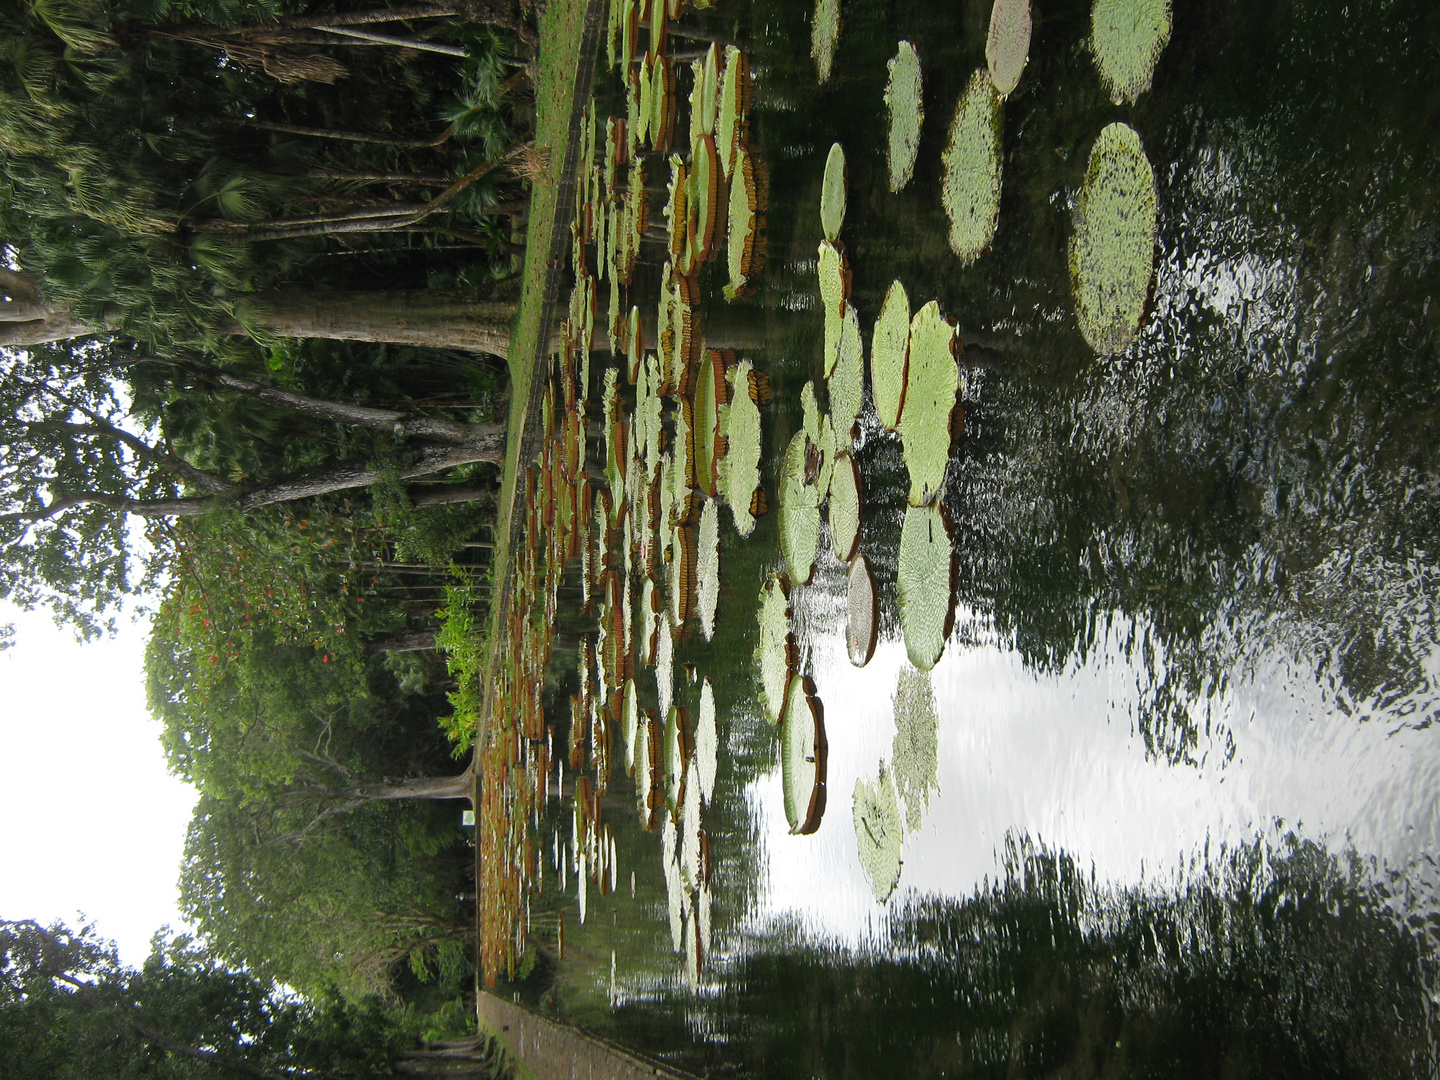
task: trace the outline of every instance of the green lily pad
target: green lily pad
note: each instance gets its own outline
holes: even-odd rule
[[[761,416],[753,392],[753,366],[749,360],[742,360],[726,375],[731,384],[730,403],[721,407],[721,422],[727,446],[727,452],[720,469],[720,494],[730,508],[736,531],[743,537],[749,537],[754,530],[757,514],[764,512],[764,493],[760,486],[761,432]]]
[[[841,29],[840,0],[816,0],[811,26],[812,32],[811,53],[816,65],[818,82],[825,83],[830,78]]]
[[[707,350],[701,362],[695,390],[695,437],[697,486],[711,496],[718,494],[718,476],[727,448],[718,431],[720,410],[729,400],[730,386],[726,378],[727,369],[733,362],[733,355],[719,350]]]
[[[698,591],[697,570],[697,529],[689,524],[676,526],[672,529],[668,579],[669,611],[673,634],[680,635],[694,610]]]
[[[807,381],[801,392],[802,416],[802,429],[808,439],[818,447],[822,440],[821,428],[823,414],[820,408],[813,381]]]
[[[669,254],[672,261],[680,260],[688,240],[688,193],[689,187],[688,164],[676,153],[670,157],[671,177],[669,183],[667,201],[663,212],[667,223],[667,238]],[[662,305],[665,301],[666,295],[662,289]]]
[[[949,633],[952,615],[952,572],[953,550],[947,524],[939,508],[934,506],[908,506],[903,521],[898,558],[897,589],[900,620],[910,661],[917,668],[927,671],[939,660]]]
[[[843,452],[836,456],[828,501],[828,512],[833,551],[840,562],[849,562],[854,556],[858,547],[861,519],[860,480],[858,467],[849,452]]]
[[[1155,66],[1170,37],[1172,24],[1170,0],[1095,0],[1092,8],[1090,45],[1101,77],[1114,103],[1132,102],[1150,87]]]
[[[957,107],[943,159],[942,202],[950,223],[949,238],[951,248],[964,263],[972,262],[991,244],[998,220],[1001,188],[1001,143],[1003,100],[986,71],[980,68],[971,77]]]
[[[920,827],[930,794],[938,786],[938,710],[929,673],[905,667],[900,673],[893,701],[897,732],[891,749],[896,788],[906,808],[906,825],[912,832]]]
[[[891,192],[897,192],[904,188],[913,175],[923,121],[923,102],[921,72],[918,54],[911,43],[901,40],[897,55],[888,62],[889,78],[884,96],[889,116],[888,153],[889,183]]]
[[[692,482],[695,474],[694,445],[698,441],[691,430],[689,404],[684,402],[681,408],[675,411],[675,427],[671,441],[670,462],[666,472],[669,490],[667,513],[661,520],[667,524],[684,524],[692,521],[697,507],[698,495]]]
[[[657,702],[661,713],[668,715],[674,696],[674,665],[672,625],[667,614],[663,612],[657,618],[655,661],[654,665],[657,690]]]
[[[628,775],[635,775],[636,769],[640,714],[637,689],[633,677],[625,680],[622,695],[622,731],[625,744],[624,758],[625,770]]]
[[[762,214],[763,200],[761,184],[754,155],[742,147],[737,149],[729,190],[727,257],[729,280],[722,291],[725,298],[732,301],[747,293],[753,280],[759,276],[763,264],[765,251]]]
[[[703,831],[701,827],[701,795],[692,766],[686,769],[687,774],[679,807],[679,852],[682,882],[691,890],[698,888],[708,875],[708,869],[705,865],[705,848]],[[694,917],[688,920],[693,927]]]
[[[689,727],[689,718],[687,710],[678,704],[672,704],[668,711],[665,728],[663,763],[665,778],[666,801],[672,813],[679,810],[692,750]]]
[[[1096,352],[1106,356],[1124,351],[1136,337],[1153,280],[1158,205],[1154,174],[1136,130],[1121,122],[1104,127],[1092,149],[1083,186],[1075,206],[1074,230],[1069,249],[1070,278],[1081,333]]]
[[[688,201],[689,213],[689,266],[691,270],[714,256],[721,237],[717,225],[723,207],[721,201],[722,188],[716,139],[701,134],[691,146]]]
[[[653,715],[650,711],[642,709],[639,714],[636,733],[635,752],[635,774],[637,802],[641,823],[647,830],[655,828],[664,799],[663,771],[661,766],[660,755],[663,739]]]
[[[870,360],[872,392],[878,419],[887,431],[897,431],[904,402],[909,359],[911,317],[907,293],[902,283],[896,279],[888,290],[873,334]]]
[[[820,216],[825,239],[834,242],[837,238],[843,223],[846,207],[846,164],[843,148],[839,142],[833,144],[827,157],[821,194]]]
[[[751,79],[748,58],[734,45],[726,47],[725,65],[720,82],[719,111],[716,128],[716,144],[720,169],[725,177],[731,177],[737,149],[745,145],[748,132],[748,117],[751,93]]]
[[[721,51],[718,44],[712,43],[703,58],[696,63],[696,77],[691,99],[691,129],[692,143],[695,136],[702,134],[711,136],[715,134],[718,115],[721,62]]]
[[[698,584],[698,615],[705,641],[710,641],[713,635],[720,584],[718,520],[718,505],[714,499],[706,499],[700,517],[698,536],[697,572]]]
[[[986,46],[987,69],[993,84],[1002,97],[1008,97],[1017,86],[1027,61],[1032,28],[1030,0],[995,0],[992,9]]]
[[[850,271],[843,252],[837,245],[827,240],[821,242],[818,251],[818,267],[819,285],[823,317],[823,337],[824,374],[828,377],[833,370],[836,361],[843,316],[850,292]]]
[[[878,608],[874,579],[864,555],[856,554],[850,568],[847,592],[847,618],[846,639],[849,658],[856,667],[864,667],[871,657],[876,643],[878,616]]]
[[[642,58],[639,77],[639,98],[637,107],[638,127],[638,139],[642,146],[649,142],[652,134],[652,126],[655,113],[655,104],[653,98],[655,90],[652,58],[647,54]]]
[[[651,145],[656,152],[663,154],[669,151],[673,137],[678,104],[675,93],[676,76],[672,58],[660,53],[655,59],[651,74],[652,90],[651,99],[652,111],[649,130]]]
[[[771,574],[761,588],[758,610],[759,637],[755,652],[755,659],[760,678],[760,700],[766,716],[773,723],[778,723],[783,712],[788,686],[798,661],[797,647],[790,627],[791,611],[788,582],[779,574]]]
[[[711,804],[718,770],[718,734],[714,693],[710,678],[706,677],[701,684],[700,701],[695,733],[695,761],[699,792],[703,797],[706,805]]]
[[[835,444],[842,450],[848,449],[852,442],[854,429],[863,405],[864,360],[862,335],[857,314],[853,306],[847,304],[842,320],[835,365],[828,379],[828,390],[831,409],[830,418]]]
[[[853,792],[852,816],[860,862],[877,902],[884,904],[893,893],[901,875],[903,830],[897,798],[891,778],[882,763],[876,781],[857,780]]]
[[[904,404],[898,427],[902,439],[904,456],[911,481],[909,501],[913,506],[935,501],[943,482],[952,442],[951,422],[957,398],[959,373],[955,353],[957,337],[955,326],[941,314],[937,303],[931,300],[911,320],[909,361]]]
[[[779,527],[782,547],[791,581],[801,585],[808,584],[812,575],[819,542],[820,512],[820,493],[814,479],[806,479],[813,467],[818,478],[818,463],[812,463],[809,450],[814,447],[803,430],[795,433],[788,447],[782,467],[780,490]]]
[[[813,683],[808,676],[798,676],[790,681],[781,726],[781,748],[782,782],[787,820],[792,834],[802,835],[814,833],[819,827],[824,812],[826,799],[825,789],[827,746],[823,716],[823,707],[816,696]]]

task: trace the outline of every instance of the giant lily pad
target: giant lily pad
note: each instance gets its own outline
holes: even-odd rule
[[[820,511],[820,492],[815,481],[818,476],[818,462],[812,461],[811,452],[815,449],[803,430],[795,433],[786,451],[780,481],[780,495],[779,526],[782,546],[791,580],[800,585],[808,584],[812,576],[819,539]]]
[[[846,164],[843,148],[839,142],[833,144],[827,157],[821,192],[820,217],[825,238],[832,242],[836,240],[843,224],[846,207]]]
[[[879,422],[889,431],[897,430],[903,406],[908,368],[911,318],[907,293],[902,283],[896,279],[888,289],[873,335],[870,359],[872,392]]]
[[[955,355],[957,337],[955,327],[941,314],[937,302],[931,301],[916,313],[911,323],[908,373],[904,404],[899,423],[905,460],[911,481],[909,500],[912,505],[931,503],[938,495],[944,478],[952,440],[951,423],[958,392],[958,367]]]
[[[934,506],[908,506],[902,526],[897,572],[897,590],[900,620],[909,657],[914,667],[928,671],[938,661],[949,633],[952,615],[952,574],[953,550],[947,524],[939,508]]]
[[[694,68],[695,80],[691,97],[691,137],[692,143],[697,135],[714,135],[718,116],[721,55],[719,44],[712,43],[703,58],[697,61]]]
[[[876,641],[878,610],[874,579],[864,555],[858,553],[852,562],[848,578],[846,639],[849,658],[856,667],[864,667],[872,656]]]
[[[824,373],[828,377],[833,370],[836,361],[843,316],[850,292],[850,272],[843,251],[836,245],[827,240],[821,242],[818,251],[818,276],[823,318],[823,339]]]
[[[712,258],[721,238],[717,226],[722,209],[721,196],[722,191],[716,142],[712,137],[701,135],[692,143],[689,176],[690,189],[688,196],[690,229],[689,234],[689,261],[687,269],[692,273],[703,262]]]
[[[922,80],[918,54],[911,43],[901,40],[896,56],[888,62],[889,79],[884,96],[889,115],[888,158],[890,191],[895,192],[904,188],[911,178],[917,154],[923,120]]]
[[[764,493],[760,487],[761,421],[757,400],[755,372],[749,360],[743,360],[726,375],[731,384],[730,403],[721,407],[721,424],[726,440],[727,452],[720,469],[720,493],[730,508],[737,532],[747,538],[753,531],[757,514],[763,512]],[[756,506],[757,494],[761,504]]]
[[[835,364],[828,379],[828,390],[831,409],[830,418],[835,443],[842,451],[851,445],[854,429],[863,405],[863,387],[864,375],[863,340],[857,314],[853,306],[847,304],[842,319]]]
[[[761,589],[758,611],[759,636],[755,656],[760,678],[760,698],[766,716],[773,723],[779,721],[785,704],[787,690],[798,661],[797,647],[790,626],[791,609],[788,583],[781,575],[771,574]]]
[[[636,769],[640,715],[637,690],[633,677],[625,680],[622,694],[622,731],[625,744],[624,763],[627,774],[634,776]]]
[[[817,0],[812,18],[812,31],[811,54],[816,64],[818,81],[823,84],[830,78],[841,29],[840,0]]]
[[[712,640],[720,585],[718,519],[718,505],[714,499],[706,499],[700,517],[698,536],[697,572],[698,584],[698,615],[705,641]]]
[[[833,549],[836,556],[841,562],[848,562],[854,557],[859,541],[861,510],[859,470],[852,456],[847,451],[836,455],[828,501],[828,513]]]
[[[951,248],[964,263],[972,262],[990,245],[998,220],[1001,186],[1001,160],[1002,98],[984,69],[973,74],[957,106],[943,160],[942,201],[950,223],[949,238]]]
[[[748,57],[733,45],[726,48],[725,65],[720,82],[719,110],[715,141],[721,170],[726,179],[732,175],[737,149],[745,145],[748,132],[748,116],[751,98],[751,78]]]
[[[1017,85],[1027,61],[1032,28],[1030,0],[995,0],[992,9],[986,48],[987,68],[992,82],[1002,97],[1008,97]]]
[[[695,764],[699,790],[707,806],[712,802],[718,767],[718,754],[719,750],[714,693],[710,678],[706,677],[701,684],[700,701],[695,732]]]
[[[1083,187],[1077,200],[1069,256],[1071,284],[1081,333],[1096,352],[1107,355],[1122,352],[1131,344],[1138,330],[1152,282],[1156,238],[1157,198],[1154,174],[1136,130],[1122,123],[1113,123],[1102,130],[1091,153]]]
[[[663,735],[652,713],[642,709],[638,719],[635,750],[635,777],[638,809],[642,825],[647,829],[654,829],[659,819],[659,810],[664,801],[663,768],[661,762]]]
[[[884,904],[893,893],[901,874],[903,830],[894,786],[883,764],[875,781],[857,779],[853,793],[852,816],[860,862],[877,902]]]
[[[672,705],[668,711],[665,725],[663,763],[667,804],[673,813],[680,809],[683,788],[687,775],[692,750],[688,711],[680,705]]]
[[[931,793],[938,784],[938,713],[930,674],[905,667],[900,673],[893,701],[897,732],[891,749],[896,787],[906,807],[906,825],[912,832],[919,828]]]
[[[708,350],[701,362],[695,393],[695,439],[697,484],[706,494],[717,495],[719,474],[727,448],[724,438],[719,435],[720,409],[729,402],[730,386],[726,378],[727,369],[735,362],[733,354],[719,350]]]
[[[810,834],[818,829],[825,809],[826,795],[825,787],[827,750],[822,705],[816,696],[814,684],[807,675],[791,679],[781,724],[781,757],[785,810],[792,834]]]
[[[1169,0],[1095,0],[1091,15],[1091,46],[1101,77],[1115,104],[1131,101],[1150,88],[1153,72],[1159,56],[1169,41],[1171,30],[1171,6]]]
[[[723,294],[727,300],[734,300],[748,292],[751,281],[758,276],[763,265],[765,250],[762,213],[764,201],[763,184],[755,156],[742,146],[737,149],[729,189],[727,258],[728,282],[724,287]]]

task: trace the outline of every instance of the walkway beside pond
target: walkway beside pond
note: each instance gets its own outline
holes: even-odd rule
[[[503,1042],[511,1054],[538,1080],[674,1080],[686,1080],[686,1076],[646,1062],[578,1029],[555,1022],[486,992],[480,992],[477,1004],[479,1016]]]

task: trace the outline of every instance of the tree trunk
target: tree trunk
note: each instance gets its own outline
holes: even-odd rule
[[[276,292],[257,295],[254,299],[257,321],[265,328],[285,336],[379,342],[441,348],[458,348],[506,356],[516,309],[513,303],[488,301],[461,290],[416,290],[377,292]],[[224,328],[234,333],[244,332],[237,323]]]
[[[475,792],[475,780],[473,770],[467,768],[463,773],[450,777],[415,778],[392,782],[358,784],[341,792],[342,797],[358,801],[414,799],[473,799]]]
[[[367,651],[372,655],[394,652],[432,651],[436,646],[436,638],[434,630],[408,630],[373,640],[367,644]]]

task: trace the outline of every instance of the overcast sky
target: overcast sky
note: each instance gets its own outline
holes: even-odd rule
[[[166,773],[157,725],[144,707],[143,648],[148,624],[123,621],[117,638],[79,646],[70,631],[57,629],[47,615],[24,614],[0,602],[0,623],[18,623],[17,644],[0,653],[0,876],[0,917],[77,920],[77,910],[96,923],[100,934],[117,940],[125,962],[138,965],[148,953],[150,936],[164,923],[178,925],[176,880],[186,827],[195,797],[194,790]]]

